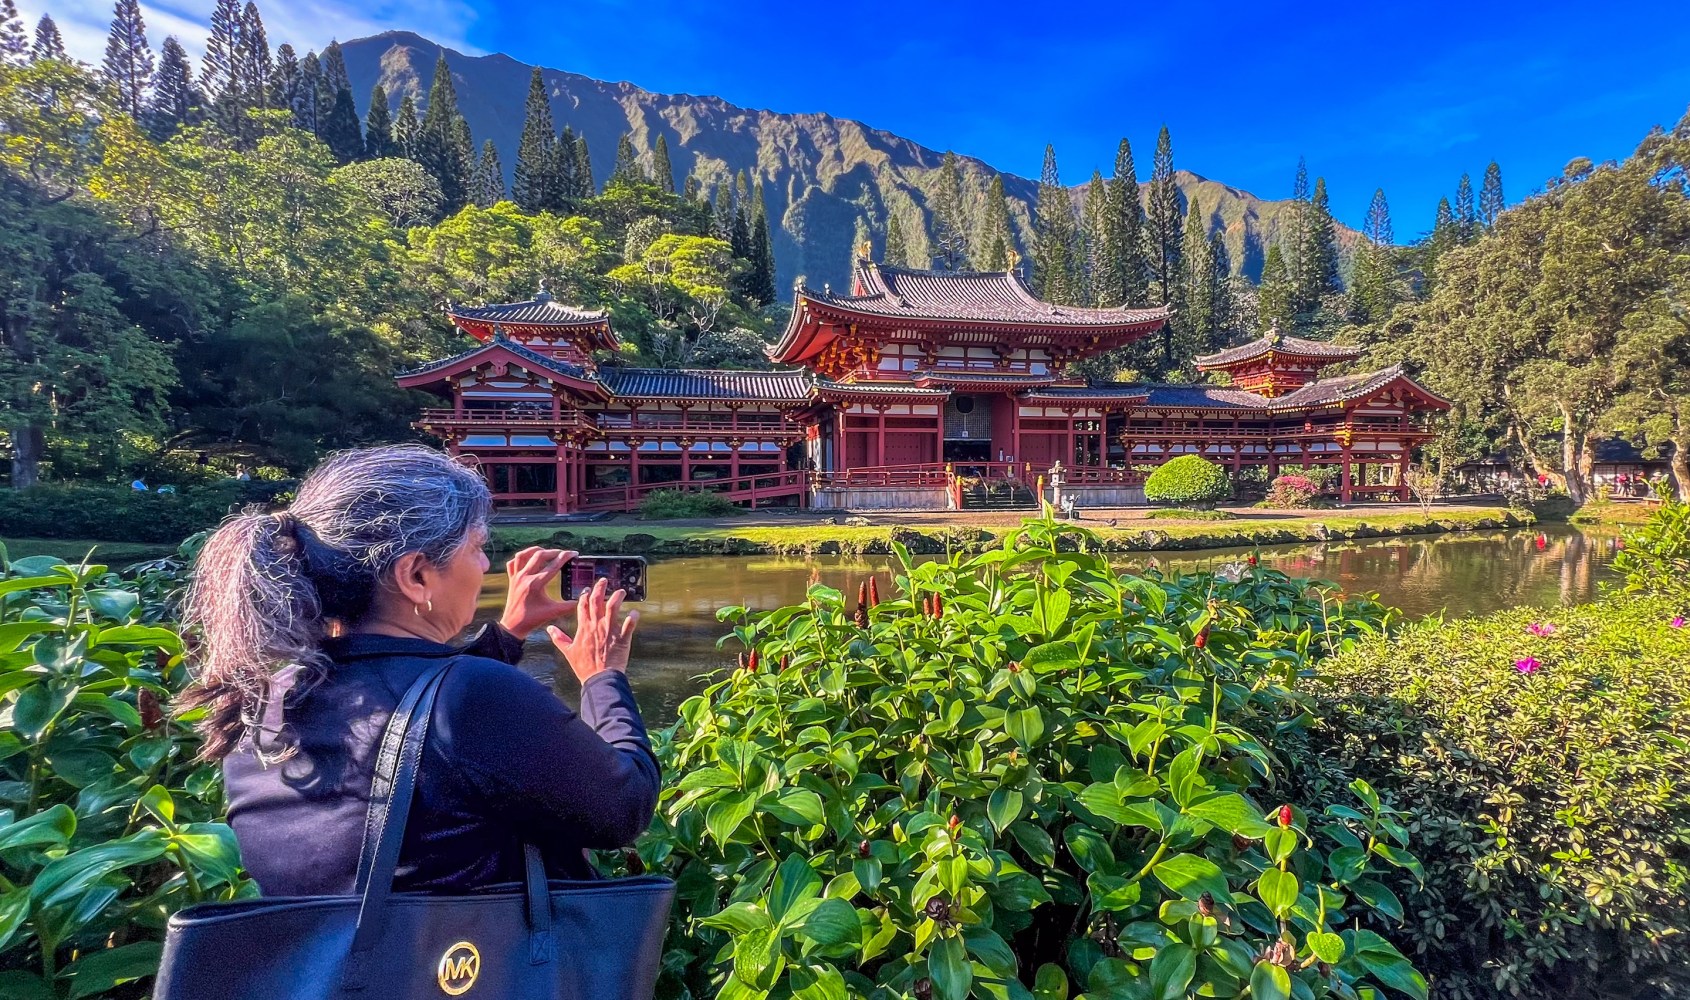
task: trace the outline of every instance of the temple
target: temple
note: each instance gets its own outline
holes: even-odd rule
[[[1337,465],[1341,501],[1375,493],[1408,499],[1405,474],[1414,448],[1429,436],[1423,416],[1449,406],[1397,368],[1322,378],[1325,366],[1357,360],[1360,350],[1277,334],[1195,360],[1221,384],[1092,384],[1071,374],[1072,363],[1155,333],[1169,320],[1168,308],[1080,308],[1042,302],[1012,273],[919,272],[859,259],[848,295],[798,287],[788,326],[767,353],[780,368],[771,371],[643,369],[599,363],[619,345],[606,313],[564,306],[542,290],[528,302],[447,309],[449,321],[478,341],[474,348],[398,376],[399,385],[434,393],[443,405],[424,411],[416,425],[456,454],[475,456],[502,507],[535,507],[557,513],[632,510],[655,489],[712,490],[738,503],[854,509],[1033,505],[1032,483],[1060,463],[1063,493],[1090,507],[1141,504],[1144,470],[1181,454],[1200,454],[1229,468]]]

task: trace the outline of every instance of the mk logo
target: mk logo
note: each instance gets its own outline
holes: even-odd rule
[[[441,956],[437,969],[437,982],[445,994],[452,996],[462,995],[471,989],[479,973],[480,959],[479,953],[473,944],[463,941],[453,945]]]

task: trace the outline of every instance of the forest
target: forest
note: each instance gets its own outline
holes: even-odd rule
[[[527,299],[544,282],[559,299],[611,310],[627,363],[667,367],[766,366],[762,349],[784,320],[760,178],[743,174],[708,188],[694,175],[677,180],[664,139],[643,150],[623,135],[610,176],[595,179],[584,139],[554,120],[536,69],[513,171],[469,132],[443,55],[423,99],[372,92],[361,122],[338,44],[300,56],[288,45],[270,48],[257,4],[218,0],[198,69],[174,37],[152,52],[139,2],[118,0],[101,66],[70,60],[50,15],[29,31],[6,0],[0,3],[0,238],[7,251],[0,263],[0,444],[10,461],[10,484],[182,474],[236,462],[294,472],[334,447],[407,438],[416,403],[390,381],[395,371],[463,349],[439,313],[446,303]],[[1606,164],[1577,158],[1530,197],[1508,206],[1495,162],[1478,188],[1464,175],[1430,233],[1399,244],[1383,190],[1376,192],[1359,235],[1335,224],[1324,180],[1296,165],[1292,219],[1263,251],[1259,284],[1242,277],[1222,239],[1226,220],[1176,187],[1169,130],[1157,135],[1149,181],[1140,185],[1130,142],[1121,140],[1112,177],[1067,187],[1048,147],[1032,227],[1016,225],[998,179],[977,190],[950,153],[929,177],[923,233],[862,217],[855,241],[886,262],[944,269],[1018,269],[1042,297],[1067,305],[1174,304],[1177,318],[1159,337],[1087,363],[1085,376],[1132,380],[1190,379],[1189,357],[1269,330],[1369,345],[1368,365],[1396,361],[1456,404],[1427,460],[1446,471],[1495,452],[1583,497],[1596,442],[1615,435],[1672,458],[1679,493],[1690,496],[1690,280],[1690,217],[1683,169],[1690,150],[1690,118],[1645,136],[1633,156]]]

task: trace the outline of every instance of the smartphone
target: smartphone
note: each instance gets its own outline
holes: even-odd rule
[[[626,592],[625,601],[632,602],[646,600],[646,581],[647,561],[643,556],[577,556],[564,567],[561,576],[562,598],[569,601],[590,590],[598,579],[607,579],[607,595],[619,589]]]

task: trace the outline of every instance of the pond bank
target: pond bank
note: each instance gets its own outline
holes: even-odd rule
[[[632,521],[585,525],[495,525],[490,544],[495,552],[508,553],[528,545],[547,544],[599,553],[662,556],[717,555],[876,555],[892,553],[894,541],[919,554],[985,551],[1019,528],[1019,518],[952,516],[948,519],[879,515],[866,524],[834,524],[807,512],[742,524],[733,519],[678,524]],[[1116,518],[1089,517],[1076,523],[1098,534],[1106,552],[1128,552],[1243,547],[1525,527],[1535,523],[1530,514],[1499,508],[1437,508],[1429,516],[1418,511],[1354,509],[1296,512],[1244,510],[1234,520],[1180,522],[1148,519],[1124,511]]]

